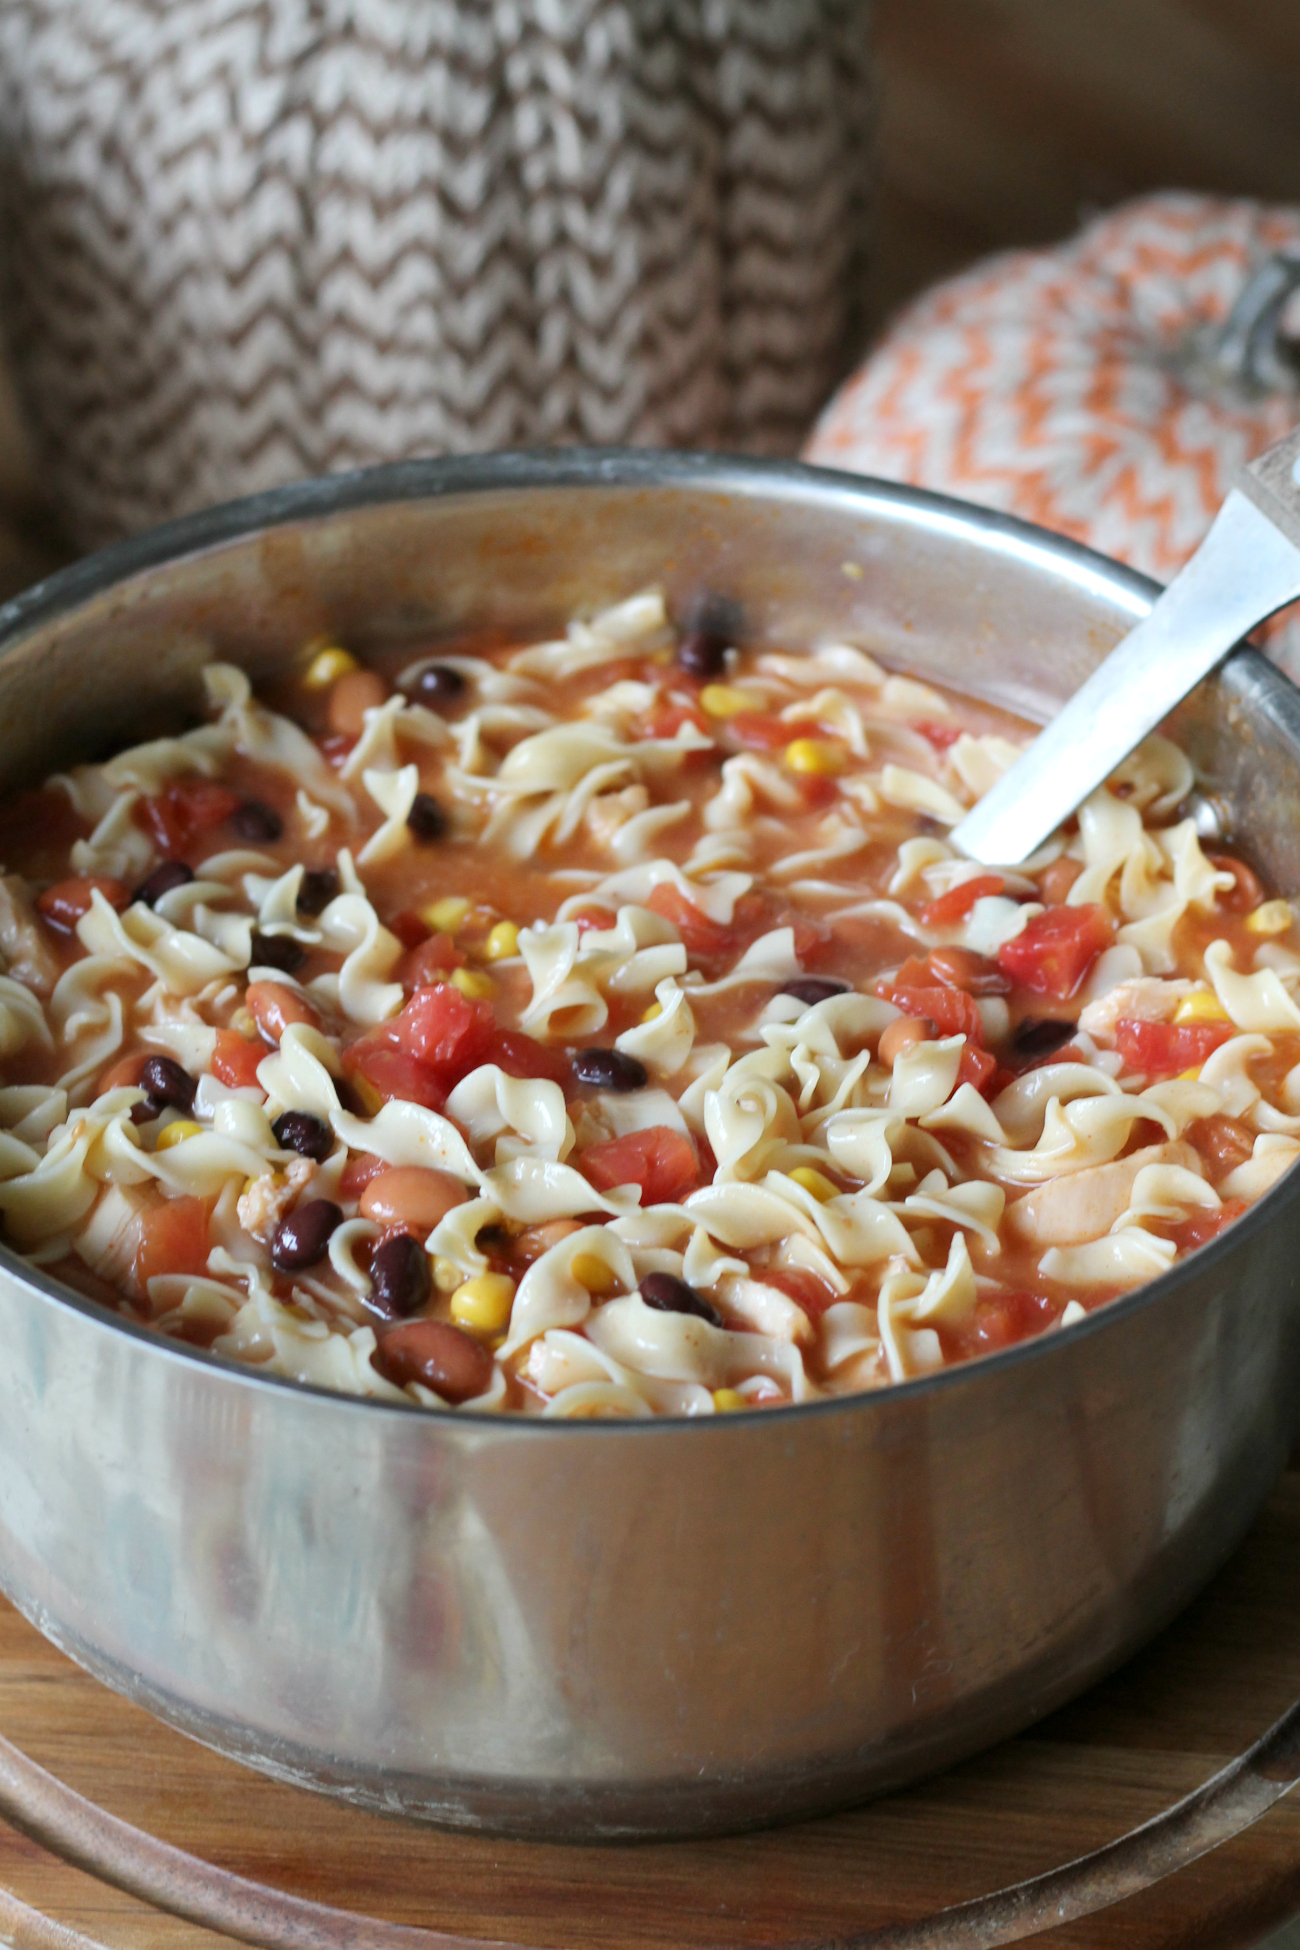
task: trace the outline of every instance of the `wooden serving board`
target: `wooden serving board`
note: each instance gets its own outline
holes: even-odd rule
[[[627,1947],[890,1945],[922,1950],[1012,1941],[1074,1913],[1051,1933],[1060,1950],[1247,1946],[1300,1908],[1300,1796],[1280,1799],[1251,1826],[1171,1875],[1160,1872],[1211,1834],[1207,1819],[1183,1817],[1125,1843],[1109,1868],[1069,1872],[1033,1898],[1004,1895],[953,1915],[946,1912],[1104,1847],[1158,1817],[1243,1752],[1300,1697],[1300,1471],[1287,1473],[1241,1551],[1181,1620],[1121,1672],[1035,1729],[929,1783],[850,1813],[776,1831],[698,1843],[572,1848],[461,1836],[361,1813],[249,1772],[176,1734],[81,1673],[6,1605],[0,1619],[0,1939],[26,1950],[196,1950],[241,1939],[298,1950],[425,1950],[487,1939],[514,1945]],[[1273,1797],[1300,1769],[1295,1738],[1270,1750],[1235,1792]]]

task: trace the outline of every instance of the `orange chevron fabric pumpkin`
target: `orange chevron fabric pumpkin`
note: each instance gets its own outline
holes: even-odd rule
[[[1275,333],[1284,298],[1300,283],[1300,262],[1277,264],[1275,253],[1300,253],[1300,209],[1173,193],[1141,199],[1095,221],[1062,248],[997,256],[928,292],[899,318],[878,349],[827,406],[804,452],[810,461],[930,487],[1026,517],[1168,581],[1199,543],[1229,486],[1232,469],[1280,437],[1300,418],[1300,393]],[[1270,648],[1294,674],[1300,670],[1300,626],[1291,620],[1271,627]],[[1270,259],[1275,276],[1253,326],[1241,314],[1242,293]]]

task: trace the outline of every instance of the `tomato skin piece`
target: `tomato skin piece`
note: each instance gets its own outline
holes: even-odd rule
[[[1129,1070],[1159,1076],[1172,1076],[1201,1065],[1219,1047],[1235,1033],[1231,1022],[1188,1023],[1183,1025],[1120,1017],[1115,1026],[1115,1046]]]
[[[1031,918],[1022,931],[998,948],[997,965],[1015,982],[1034,993],[1065,1000],[1074,994],[1097,958],[1113,941],[1113,926],[1107,911],[1100,905],[1054,906]]]
[[[384,1102],[409,1101],[438,1112],[442,1111],[447,1093],[433,1070],[404,1051],[366,1037],[349,1046],[342,1057],[345,1074],[358,1075],[370,1084]]]
[[[637,1184],[642,1188],[641,1206],[678,1202],[699,1185],[699,1167],[694,1149],[688,1137],[668,1126],[655,1126],[591,1145],[577,1158],[578,1167],[598,1191],[608,1191],[620,1185]]]
[[[840,1297],[811,1271],[795,1268],[755,1268],[751,1277],[784,1293],[801,1307],[815,1325],[822,1316]]]
[[[534,1078],[554,1081],[566,1089],[572,1086],[572,1066],[564,1050],[545,1045],[523,1032],[497,1030],[485,1061],[496,1064],[508,1075],[518,1078]]]
[[[999,874],[974,876],[954,886],[921,909],[919,918],[924,926],[931,927],[950,925],[964,919],[971,911],[980,898],[1002,894],[1006,883]]]
[[[1053,1321],[1061,1310],[1059,1303],[1030,1292],[1006,1292],[979,1298],[971,1318],[959,1328],[944,1330],[941,1336],[950,1358],[964,1359],[1010,1346],[1039,1333]]]
[[[969,1047],[982,1050],[984,1046],[983,1022],[975,999],[963,990],[939,986],[901,987],[895,982],[878,985],[877,993],[897,1006],[904,1015],[928,1018],[942,1037],[965,1034]]]
[[[145,1290],[150,1278],[164,1274],[200,1275],[206,1271],[210,1247],[209,1232],[211,1201],[200,1197],[183,1196],[166,1200],[142,1213],[135,1263],[136,1279]]]
[[[257,1068],[269,1053],[266,1043],[250,1041],[235,1030],[219,1030],[211,1066],[212,1074],[229,1088],[258,1087]]]

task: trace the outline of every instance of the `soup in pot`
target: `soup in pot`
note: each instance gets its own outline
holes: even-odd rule
[[[883,669],[856,643],[737,648],[720,612],[681,631],[651,590],[541,643],[454,642],[385,673],[332,644],[310,646],[277,696],[259,701],[232,665],[205,671],[211,722],[56,776],[0,811],[0,1204],[5,1240],[28,1259],[130,1319],[264,1370],[339,1390],[422,1405],[560,1416],[714,1414],[884,1387],[1067,1325],[1194,1252],[1269,1188],[1300,1152],[1300,964],[1291,909],[1187,815],[1192,765],[1156,735],[1022,868],[992,872],[957,855],[945,836],[1034,734],[1004,713]]]

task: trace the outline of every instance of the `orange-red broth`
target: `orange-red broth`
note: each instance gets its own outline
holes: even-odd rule
[[[973,1027],[967,993],[1003,994],[1013,1025],[1008,1040],[963,1064],[963,1074],[988,1096],[1041,1061],[1071,1058],[1068,1033],[1035,1050],[1034,1025],[1075,1020],[1087,967],[1108,935],[1104,924],[1069,964],[1049,968],[1053,993],[1031,985],[963,950],[938,950],[922,963],[907,935],[887,920],[855,916],[827,924],[816,907],[763,880],[766,867],[813,844],[813,829],[840,791],[839,778],[795,775],[804,809],[762,822],[752,861],[756,884],[725,929],[664,892],[655,904],[680,930],[691,966],[714,978],[761,932],[792,923],[803,968],[897,1000],[905,1012],[936,1019],[940,1036]],[[553,854],[522,865],[450,834],[366,871],[366,890],[380,918],[409,948],[398,972],[409,994],[444,981],[452,967],[482,967],[487,937],[496,921],[549,922],[574,891]],[[660,835],[655,852],[681,864],[703,832],[698,809],[717,791],[723,759],[746,748],[778,757],[795,732],[759,712],[718,719],[701,707],[701,687],[660,650],[564,679],[565,703],[576,716],[585,698],[625,678],[656,686],[642,735],[666,738],[688,717],[713,739],[713,749],[690,756],[671,793],[694,801],[695,813]],[[1091,1311],[1120,1289],[1059,1287],[1037,1270],[1041,1249],[1006,1237],[995,1259],[971,1235],[967,1242],[984,1290],[967,1325],[940,1329],[945,1361],[961,1361],[1035,1335],[1056,1323],[1070,1300]],[[71,928],[86,895],[68,875],[68,849],[89,831],[60,789],[48,787],[12,798],[0,811],[0,859],[45,892],[49,945],[64,967],[83,952]],[[341,840],[336,828],[315,842],[290,834],[298,779],[236,755],[219,776],[231,803],[253,800],[270,807],[285,821],[285,836],[255,845],[285,865],[329,870]],[[332,696],[291,681],[270,701],[308,730],[332,766],[341,766],[356,742],[361,707],[392,693],[376,668]],[[241,845],[215,795],[199,789],[193,809],[184,784],[150,804],[142,818],[163,857],[197,866],[215,850]],[[1259,941],[1242,924],[1266,893],[1247,864],[1227,852],[1213,857],[1237,876],[1211,916],[1184,915],[1172,944],[1181,971],[1199,968],[1201,951],[1213,938],[1227,939],[1239,966],[1248,966]],[[506,1036],[484,1056],[519,1074],[552,1075],[579,1099],[561,1034],[544,1047],[518,1030],[530,983],[518,963],[495,974],[490,1014]],[[850,896],[884,898],[903,840],[941,830],[926,817],[887,805],[871,817],[871,841],[836,878]],[[172,1201],[146,1245],[147,1273],[203,1271],[207,1234],[192,1200]],[[1025,738],[1029,728],[994,707],[950,692],[951,717],[925,717],[903,727],[944,750],[960,730]],[[851,1291],[838,1296],[808,1271],[772,1269],[775,1248],[744,1255],[815,1318],[837,1298],[871,1300],[880,1270],[849,1275]],[[1236,1118],[1206,1117],[1186,1132],[1214,1185],[1251,1154],[1254,1132]],[[731,1042],[754,1021],[756,996],[748,986],[692,1001],[699,1041]],[[497,1226],[479,1238],[491,1267],[518,1277],[550,1240],[544,1229]],[[1146,1229],[1174,1239],[1181,1256],[1209,1240],[1245,1208],[1238,1199],[1174,1225],[1146,1218]],[[267,1044],[249,1040],[247,1015],[233,1002],[224,1013],[242,1025],[222,1036],[229,1082],[249,1082]],[[1254,1066],[1255,1079],[1269,1095],[1300,1056],[1300,1034],[1274,1032],[1272,1055]],[[128,1312],[140,1311],[71,1256],[51,1269],[79,1290]],[[472,903],[453,936],[428,927],[418,910],[455,895]],[[5,1066],[4,1083],[49,1083],[58,1067],[28,1050]],[[563,847],[562,866],[609,873],[609,857],[580,833]],[[1037,876],[1038,898],[1061,912],[1074,873],[1061,861]],[[930,1267],[943,1265],[954,1227],[940,1220],[912,1235]],[[638,1018],[640,1008],[614,995],[608,1024],[587,1042],[604,1047]],[[132,1077],[150,1049],[130,1040],[105,1076],[117,1084]],[[359,1155],[350,1162],[343,1189],[358,1199],[379,1161]],[[526,1410],[540,1404],[525,1376],[510,1375],[505,1406]],[[355,851],[381,817],[358,784]],[[301,983],[340,965],[340,956],[317,950],[295,974]],[[871,764],[916,762],[905,745],[894,754],[874,726]],[[1160,1138],[1158,1126],[1137,1123],[1122,1157]],[[438,795],[442,763],[424,754],[421,787]],[[699,1143],[690,1185],[708,1183],[714,1162]],[[148,984],[144,973],[116,984],[127,1003]],[[593,902],[578,922],[607,926],[614,916]],[[1172,1064],[1198,1052],[1183,1044],[1153,1074],[1173,1074]],[[425,1312],[446,1320],[447,1297],[435,1290]],[[646,1185],[647,1203],[677,1190],[664,1181]],[[960,1134],[944,1134],[959,1166],[967,1149]],[[742,684],[750,661],[743,653],[726,681]],[[916,891],[901,903],[920,914],[931,901]],[[288,1299],[293,1276],[274,1276],[277,1296]],[[379,1096],[394,1094],[393,1078],[379,1074]],[[814,1349],[805,1353],[812,1380],[820,1380]],[[867,768],[848,756],[841,778]],[[759,1406],[783,1399],[775,1390],[753,1398]],[[204,1329],[180,1330],[202,1342]]]

